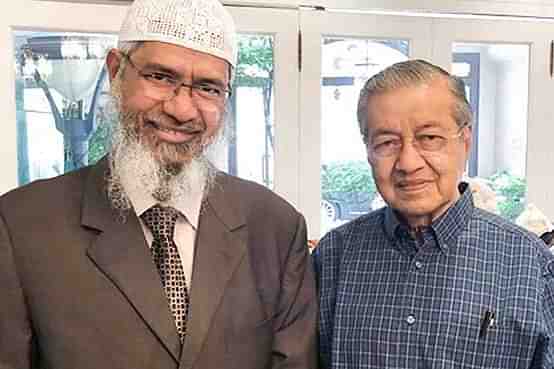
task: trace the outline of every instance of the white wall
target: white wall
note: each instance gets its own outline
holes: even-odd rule
[[[496,98],[497,75],[495,65],[489,57],[488,52],[488,46],[485,45],[478,48],[482,50],[480,62],[480,83],[479,106],[479,140],[478,138],[479,163],[478,174],[483,177],[488,177],[496,172],[496,157],[495,153],[496,141],[496,129],[495,122],[497,121],[496,112],[497,103]]]
[[[495,153],[496,141],[495,125],[496,119],[496,108],[497,104],[496,97],[497,76],[496,65],[490,57],[488,50],[490,46],[486,44],[472,43],[457,43],[455,50],[456,52],[471,53],[476,53],[480,54],[479,98],[479,116],[478,139],[476,144],[478,145],[478,176],[483,177],[488,177],[495,173],[496,166],[496,157]]]
[[[487,178],[499,170],[505,170],[524,178],[526,174],[526,158],[527,140],[529,65],[529,50],[527,45],[491,44],[457,44],[456,52],[480,53],[479,130],[478,144],[479,160],[478,175]]]
[[[505,169],[512,173],[521,177],[526,177],[525,165],[527,144],[528,68],[527,54],[516,59],[517,55],[511,55],[510,59],[498,60],[497,67],[498,82],[497,87],[497,102],[496,158],[498,169]]]

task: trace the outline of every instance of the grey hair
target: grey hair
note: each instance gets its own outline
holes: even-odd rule
[[[119,41],[117,47],[117,49],[123,53],[128,55],[140,48],[144,42],[142,41]]]
[[[435,65],[423,60],[411,60],[400,62],[392,65],[368,79],[361,90],[358,102],[357,115],[360,133],[366,146],[368,142],[368,111],[369,99],[373,96],[391,91],[398,88],[405,87],[413,87],[425,83],[430,82],[438,78],[444,78],[448,83],[448,88],[455,100],[452,115],[459,128],[467,125],[471,125],[473,117],[472,111],[466,96],[464,82],[459,78],[449,73],[445,70]]]
[[[117,50],[118,50],[123,54],[129,56],[135,51],[141,47],[144,42],[142,41],[119,41],[117,46]],[[121,76],[123,72],[124,72],[127,65],[127,59],[125,58],[121,58],[121,60],[118,71],[117,75]]]

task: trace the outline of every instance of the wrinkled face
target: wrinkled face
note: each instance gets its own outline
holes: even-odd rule
[[[229,81],[227,62],[214,56],[175,45],[158,42],[145,42],[130,55],[120,81],[120,107],[122,115],[128,117],[121,122],[135,133],[143,145],[152,151],[157,160],[164,165],[179,168],[201,153],[216,137],[222,125],[226,98],[207,98],[189,87],[181,87],[176,95],[161,97],[160,84],[170,80],[178,83],[227,87]],[[107,63],[112,83],[126,56],[116,50],[112,50],[108,56]]]
[[[460,130],[453,117],[454,98],[448,89],[446,80],[438,78],[429,83],[396,89],[388,92],[370,97],[368,109],[368,159],[373,171],[374,180],[385,202],[392,208],[399,212],[412,227],[429,224],[448,209],[459,197],[457,186],[464,170],[471,143],[471,131],[467,127]],[[399,150],[385,150],[384,146],[401,143]],[[436,139],[443,140],[443,145],[434,145]],[[423,150],[428,146],[432,150]],[[441,147],[438,151],[435,146]]]

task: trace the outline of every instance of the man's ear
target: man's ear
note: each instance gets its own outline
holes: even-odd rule
[[[116,49],[111,49],[107,55],[106,60],[106,64],[111,82],[114,80],[119,70],[121,64],[122,54]]]
[[[464,144],[466,152],[469,158],[469,154],[471,150],[473,136],[472,131],[472,125],[470,125],[463,129],[467,129],[467,131],[464,135]]]

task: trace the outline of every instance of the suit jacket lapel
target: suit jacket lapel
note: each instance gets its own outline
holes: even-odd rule
[[[180,368],[193,368],[196,359],[208,334],[212,319],[216,313],[227,284],[233,273],[240,263],[246,251],[246,238],[241,236],[242,232],[235,232],[239,229],[244,230],[245,221],[244,216],[237,206],[233,206],[233,199],[236,195],[229,192],[228,179],[227,175],[221,174],[217,178],[217,182],[206,198],[200,218],[196,243],[191,293],[191,307],[189,319],[187,326],[187,336],[183,349]]]
[[[89,177],[83,200],[82,225],[91,228],[101,231],[96,240],[89,246],[88,255],[99,269],[121,292],[150,329],[159,339],[163,345],[177,362],[179,356],[180,344],[175,325],[158,273],[145,240],[137,216],[132,212],[128,213],[127,218],[125,222],[118,220],[117,216],[111,209],[106,198],[104,190],[104,180],[107,166],[105,161],[93,168]]]

